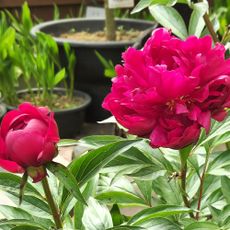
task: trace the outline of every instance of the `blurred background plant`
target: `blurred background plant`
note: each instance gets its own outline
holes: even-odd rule
[[[219,21],[219,25],[220,27],[218,31],[219,32],[221,36],[223,36],[227,28],[227,27],[230,23],[230,1],[228,0],[220,0],[216,1],[212,1],[212,5],[211,12],[213,12],[217,17]]]
[[[57,45],[53,38],[47,34],[39,33],[36,40],[30,35],[30,31],[33,26],[33,22],[28,4],[24,3],[22,7],[22,13],[19,19],[8,11],[4,12],[1,12],[1,23],[0,36],[1,42],[0,49],[2,61],[1,62],[1,78],[0,76],[2,97],[6,103],[14,106],[18,104],[19,101],[17,91],[20,88],[27,88],[29,95],[29,100],[35,104],[43,105],[47,105],[51,108],[54,108],[54,105],[57,99],[53,89],[60,85],[66,89],[66,97],[71,101],[65,105],[70,107],[73,102],[74,79],[73,72],[76,61],[74,53],[70,48],[69,44],[65,44],[65,51],[68,65],[66,69],[61,67],[59,59],[59,50]],[[67,73],[69,78],[69,85],[66,79]],[[37,92],[34,92],[33,88],[37,88]]]
[[[18,79],[21,73],[19,68],[15,65],[12,58],[14,54],[16,47],[16,33],[15,29],[11,27],[7,21],[7,19],[5,13],[1,12],[0,17],[0,86],[1,96],[6,100],[10,102],[10,103],[14,103],[17,102],[16,88],[18,85]]]

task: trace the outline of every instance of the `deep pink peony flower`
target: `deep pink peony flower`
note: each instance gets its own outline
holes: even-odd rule
[[[50,113],[46,107],[36,107],[28,103],[24,103],[18,106],[18,110],[14,110],[7,113],[2,120],[0,132],[0,166],[9,171],[15,173],[23,173],[26,169],[28,173],[33,179],[35,183],[40,180],[45,176],[45,172],[41,166],[53,159],[56,153],[56,144],[59,140],[58,128],[53,116],[53,113]]]
[[[210,128],[211,118],[221,121],[225,118],[226,114],[225,108],[230,106],[230,59],[224,60],[225,50],[223,45],[217,44],[212,48],[212,40],[210,36],[199,38],[192,36],[183,41],[173,36],[165,29],[161,28],[155,30],[144,46],[143,50],[137,50],[133,48],[129,48],[123,55],[124,64],[116,66],[117,77],[113,79],[113,83],[111,91],[104,100],[103,107],[108,110],[114,115],[118,122],[129,130],[129,133],[144,137],[150,137],[152,147],[167,147],[177,149],[182,148],[197,141],[202,127],[208,132]]]

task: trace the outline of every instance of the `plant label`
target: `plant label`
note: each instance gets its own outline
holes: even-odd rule
[[[108,7],[111,8],[130,8],[134,6],[134,0],[109,0],[108,3]]]
[[[98,18],[105,18],[105,12],[104,8],[100,7],[87,6],[86,9],[86,18],[93,18],[91,17]]]

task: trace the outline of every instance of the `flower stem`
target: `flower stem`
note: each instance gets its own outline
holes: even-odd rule
[[[190,202],[187,196],[186,189],[186,183],[187,167],[187,161],[184,161],[180,153],[181,165],[181,181],[182,195],[183,201],[186,207],[190,208],[191,206],[190,207]],[[194,214],[193,213],[189,213],[189,214],[191,218],[195,218]]]
[[[62,222],[60,216],[60,215],[57,205],[56,205],[52,196],[48,182],[46,177],[44,177],[43,181],[42,179],[42,184],[46,197],[46,198],[51,210],[55,224],[57,228],[58,229],[62,229]]]
[[[199,216],[200,212],[199,212],[201,208],[201,204],[203,193],[203,189],[205,177],[205,174],[207,169],[209,157],[209,153],[207,153],[206,156],[203,170],[202,174],[200,178],[200,184],[199,193],[198,202],[197,209],[196,218],[195,216],[196,220],[199,220]]]
[[[213,25],[211,21],[210,20],[208,13],[205,13],[203,17],[205,23],[209,32],[210,32],[210,36],[211,35],[213,40],[216,44],[217,41],[218,43],[219,41],[218,37],[213,27]],[[203,0],[198,0],[199,2],[203,2]]]

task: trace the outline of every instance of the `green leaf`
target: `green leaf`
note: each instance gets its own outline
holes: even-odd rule
[[[176,180],[174,180],[168,181],[168,178],[166,177],[160,177],[156,179],[152,185],[153,187],[154,192],[156,192],[163,202],[165,202],[171,204],[180,205],[182,201],[181,191],[179,186]]]
[[[138,193],[133,185],[128,178],[122,176],[114,178],[114,174],[110,173],[111,174],[102,174],[100,175],[98,184],[97,189],[97,193],[96,197],[98,200],[102,200],[103,203],[112,204],[116,203],[119,204],[127,204],[139,206],[146,206],[145,201],[145,200],[141,198],[139,193]]]
[[[27,212],[23,210],[20,208],[15,207],[6,205],[0,205],[0,211],[5,218],[9,220],[10,219],[23,219],[32,220],[32,216]]]
[[[78,144],[78,141],[74,139],[62,139],[58,142],[57,146],[58,144],[58,147],[73,146]]]
[[[187,227],[186,226],[184,230],[218,230],[220,229],[216,224],[208,222],[197,222],[193,223],[189,225]]]
[[[105,69],[109,69],[111,67],[108,60],[101,55],[96,49],[95,52],[95,53],[97,57]]]
[[[151,230],[181,230],[181,228],[175,223],[165,218],[157,218],[153,219],[142,224],[140,225],[146,229]]]
[[[116,204],[114,204],[111,209],[110,212],[112,217],[113,225],[113,226],[117,226],[122,224],[124,222],[124,218],[120,211],[119,206]]]
[[[221,144],[223,144],[229,141],[230,140],[229,136],[230,130],[230,116],[227,116],[227,117],[224,121],[220,122],[212,120],[211,130],[208,135],[204,135],[204,132],[203,134],[199,139],[195,147],[196,148],[200,146],[203,146],[208,145],[210,149],[212,149],[217,146]]]
[[[189,35],[194,35],[198,37],[200,37],[202,30],[204,29],[205,23],[203,19],[203,15],[207,12],[208,8],[208,3],[206,2],[198,2],[200,3],[193,4],[193,11],[190,18],[188,32],[189,30]]]
[[[78,200],[84,204],[86,204],[87,205],[85,200],[80,191],[78,183],[74,177],[68,170],[67,168],[60,164],[54,162],[50,162],[52,163],[47,164],[47,168],[54,174],[71,194]]]
[[[148,220],[159,217],[165,217],[179,214],[188,213],[192,211],[191,209],[184,207],[172,205],[160,205],[152,208],[148,208],[141,211],[132,217],[131,218],[128,223],[134,225],[138,225]]]
[[[34,226],[19,226],[11,228],[11,230],[38,230],[38,227]]]
[[[210,205],[214,205],[217,201],[221,201],[222,195],[220,188],[221,187],[220,178],[221,177],[216,177],[212,175],[206,175],[205,177],[203,189],[203,193],[201,207],[201,211]]]
[[[13,174],[4,172],[0,172],[0,189],[7,192],[9,191],[16,192],[19,194],[19,189],[20,185],[21,177],[17,176]],[[31,195],[42,198],[42,195],[36,190],[34,186],[30,185],[32,184],[28,182],[24,192],[25,195]]]
[[[152,165],[150,166],[144,166],[134,172],[129,173],[128,176],[132,176],[131,177],[140,179],[145,180],[153,180],[157,179],[157,178],[165,175],[166,174],[166,170],[163,170],[158,167],[159,166]]]
[[[72,229],[75,229],[74,226],[72,218],[70,215],[70,214],[67,216],[66,216],[63,222],[63,229],[70,229],[68,230]]]
[[[121,226],[117,226],[110,228],[106,229],[109,230],[142,230],[146,229],[138,226],[133,226],[123,225]]]
[[[30,10],[27,2],[24,2],[23,6],[22,7],[22,20],[23,28],[27,34],[29,34],[32,27],[33,27],[33,23],[31,17]]]
[[[186,164],[188,158],[190,153],[193,146],[192,145],[188,145],[190,146],[187,146],[179,150],[181,163],[184,165]]]
[[[168,6],[162,5],[154,5],[149,7],[150,12],[157,22],[161,23],[160,24],[168,29],[171,29],[173,33],[182,39],[185,39],[188,35],[188,34],[185,23],[183,19],[179,13],[173,8]]]
[[[8,225],[4,225],[6,226],[1,226],[2,229],[0,230],[12,230],[12,226]],[[29,230],[31,229],[26,228]],[[22,230],[24,230],[23,228]],[[37,230],[37,229],[36,228],[36,230]]]
[[[91,197],[88,201],[88,207],[86,207],[82,218],[82,222],[86,230],[104,230],[113,226],[112,218],[109,211],[107,207],[102,205],[93,198]]]
[[[177,0],[140,0],[133,10],[132,10],[131,14],[137,13],[150,6],[151,5],[159,5],[157,4],[163,5],[172,6],[176,4]]]
[[[58,7],[55,3],[54,5],[53,18],[55,20],[61,19],[60,18],[60,12]]]
[[[152,0],[140,0],[133,10],[132,9],[131,14],[137,13],[146,8],[150,6],[152,2]]]
[[[131,140],[121,141],[103,146],[95,150],[90,151],[84,155],[83,155],[79,158],[73,160],[69,167],[68,167],[71,173],[76,176],[77,181],[79,182],[79,186],[85,185],[84,184],[98,173],[100,169],[104,167],[104,166],[118,155],[128,150],[140,142],[144,143],[143,142],[143,140]],[[72,194],[67,192],[68,191],[63,191],[62,202],[61,207],[63,204],[67,204],[72,201],[71,200]]]
[[[105,69],[104,73],[105,77],[112,78],[114,78],[116,75],[116,71],[115,73],[114,66],[113,68],[107,69]]]
[[[220,221],[219,220],[220,214],[221,212],[222,211],[216,208],[212,206],[214,205],[209,205],[209,209],[211,213],[213,221],[216,222]]]
[[[191,0],[177,0],[178,3],[188,4],[190,7],[191,3]]]
[[[145,199],[147,204],[150,206],[152,206],[152,182],[153,184],[152,180],[140,180],[136,179],[135,181],[144,198]]]
[[[217,154],[217,157],[212,160],[208,168],[207,173],[213,175],[225,176],[230,175],[230,170],[229,172],[230,164],[230,156],[229,151],[230,153],[229,149],[228,151],[223,152],[219,154]]]
[[[119,166],[121,169],[124,165],[126,168],[132,165],[137,165],[141,166],[141,165],[145,166],[149,166],[153,163],[150,157],[146,154],[138,149],[134,147],[131,147],[130,149],[126,151],[122,154],[118,156],[107,164],[106,167],[112,168],[110,167],[115,167]]]
[[[229,223],[230,219],[230,204],[229,204],[227,205],[226,205],[220,213],[219,220],[219,224],[220,226],[224,226],[225,224]]]
[[[30,210],[30,214],[36,216],[36,217],[47,218],[51,218],[51,214],[50,209],[47,203],[45,203],[45,201],[38,198],[34,196],[26,195],[24,195],[22,204],[20,206],[21,209],[26,210]],[[18,193],[10,192],[9,193],[8,191],[7,196],[13,203],[18,203]]]
[[[138,139],[139,140],[129,140],[121,141],[107,145],[91,151],[81,157],[73,162],[70,167],[70,171],[74,174],[79,182],[80,185],[82,185],[86,182],[93,176],[104,166],[118,155],[125,152],[126,151],[137,144],[143,141]]]
[[[64,68],[58,72],[55,76],[54,81],[54,86],[55,86],[59,83],[65,78],[66,72]]]
[[[221,189],[225,199],[226,199],[227,203],[230,203],[230,178],[226,176],[222,176],[221,179]]]
[[[74,207],[74,214],[75,212],[74,219],[74,227],[77,229],[81,229],[82,227],[82,217],[84,212],[85,206],[81,203],[79,202],[78,201]],[[94,195],[96,188],[98,178],[96,177],[97,178],[92,178],[87,184],[82,193],[86,201],[88,200],[90,196],[94,196]],[[68,206],[70,206],[69,204]]]
[[[26,228],[30,227],[35,228],[38,230],[42,229],[43,230],[47,230],[49,229],[42,226],[41,225],[36,223],[31,220],[25,220],[15,219],[13,220],[0,220],[0,226],[7,226],[11,225],[19,227],[20,225],[21,227],[24,226]]]
[[[4,217],[8,220],[16,220],[14,219],[21,220],[27,220],[32,221],[38,224],[39,224],[44,227],[51,227],[54,225],[52,221],[50,219],[42,218],[30,215],[33,214],[28,212],[30,210],[24,210],[21,208],[5,205],[0,205],[0,211]],[[50,215],[46,216],[49,217],[50,217]]]
[[[6,52],[7,48],[8,50],[13,48],[13,45],[15,41],[15,34],[16,34],[14,29],[10,27],[5,31],[5,32],[0,38],[0,48],[2,52]],[[7,52],[6,55],[2,55],[6,57],[3,58],[6,58]]]
[[[105,145],[111,144],[116,142],[124,140],[123,138],[117,136],[109,135],[92,135],[83,138],[79,140],[79,144],[86,146],[90,148],[95,149],[99,147],[101,147]]]
[[[129,204],[138,205],[138,204],[142,206],[145,205],[145,201],[136,195],[128,192],[122,191],[105,191],[107,192],[103,192],[97,195],[96,198],[97,199],[110,204],[112,203],[125,204]]]

